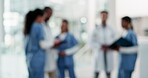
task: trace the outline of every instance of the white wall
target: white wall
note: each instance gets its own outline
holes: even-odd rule
[[[131,16],[147,16],[148,14],[148,8],[147,10],[148,7],[147,2],[148,4],[148,0],[117,0],[117,11],[118,11],[120,16],[128,15]]]
[[[91,33],[95,27],[96,11],[96,0],[88,0],[87,3],[88,7],[87,14],[87,20],[88,20],[86,29],[88,34],[88,38],[90,38]]]
[[[144,38],[140,39],[139,43],[140,41],[139,46],[140,46],[139,49],[140,65],[140,78],[148,78],[148,73],[147,75],[148,71],[148,38]]]

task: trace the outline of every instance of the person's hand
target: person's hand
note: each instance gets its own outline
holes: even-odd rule
[[[60,44],[61,40],[59,39],[55,39],[54,41],[55,45]]]
[[[66,54],[64,51],[63,52],[59,52],[59,56],[65,56]]]
[[[54,42],[54,44],[52,48],[56,48],[60,45],[61,41],[60,39],[55,39]]]
[[[120,46],[118,46],[112,50],[116,50],[118,53],[120,49]]]
[[[109,46],[107,45],[102,45],[101,49],[106,52],[108,49],[109,51]]]

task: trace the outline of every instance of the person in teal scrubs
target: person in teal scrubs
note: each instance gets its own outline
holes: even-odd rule
[[[79,46],[78,48],[78,42],[74,36],[73,34],[72,36],[72,34],[68,32],[68,22],[67,20],[63,20],[62,22],[61,31],[61,33],[55,38],[61,40],[61,44],[58,44],[60,45],[56,47],[58,51],[58,59],[57,64],[59,72],[59,78],[65,78],[65,70],[68,70],[69,74],[69,77],[72,78],[76,78],[74,70],[74,61],[73,57],[74,53],[78,50]]]
[[[126,16],[122,18],[122,27],[124,30],[124,31],[122,35],[123,38],[131,42],[134,46],[130,47],[123,47],[119,46],[119,47],[115,49],[119,51],[121,56],[120,65],[119,69],[118,78],[131,78],[132,76],[133,71],[134,71],[137,58],[138,46],[137,36],[136,35],[134,31],[133,30],[132,23],[132,19],[130,17]]]
[[[27,64],[29,73],[29,78],[44,78],[44,73],[45,57],[45,53],[43,49],[41,48],[40,43],[43,39],[44,41],[44,32],[42,26],[43,28],[42,23],[43,19],[44,21],[44,12],[42,10],[38,9],[37,9],[34,11],[27,12],[29,13],[26,16],[25,21],[24,32],[26,43],[25,49],[26,59]]]

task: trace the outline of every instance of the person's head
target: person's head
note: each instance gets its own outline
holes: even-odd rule
[[[132,19],[128,16],[126,16],[121,19],[121,24],[123,28],[129,30],[127,29],[132,29],[132,24],[131,26]]]
[[[69,22],[65,19],[62,20],[61,30],[62,34],[64,32],[68,32],[68,26]]]
[[[34,11],[35,21],[36,22],[40,23],[44,21],[44,14],[43,10],[39,9],[37,9]]]
[[[30,32],[32,25],[34,22],[38,22],[41,23],[42,22],[44,17],[43,18],[44,12],[42,10],[38,9],[37,9],[33,11],[29,11],[26,15],[25,17],[25,21],[24,24],[25,22],[24,27],[24,33],[25,37],[26,35],[30,34]]]
[[[46,7],[44,8],[45,16],[45,22],[47,22],[50,18],[51,17],[53,12],[52,8],[48,7]]]
[[[100,15],[101,13],[101,18],[102,24],[106,24],[108,16],[108,12],[106,11],[101,11]]]

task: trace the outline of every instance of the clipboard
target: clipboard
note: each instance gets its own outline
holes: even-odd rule
[[[124,47],[130,47],[134,46],[133,43],[126,39],[122,37],[120,38],[114,42],[114,43],[109,46],[110,49],[113,49],[119,46]]]

